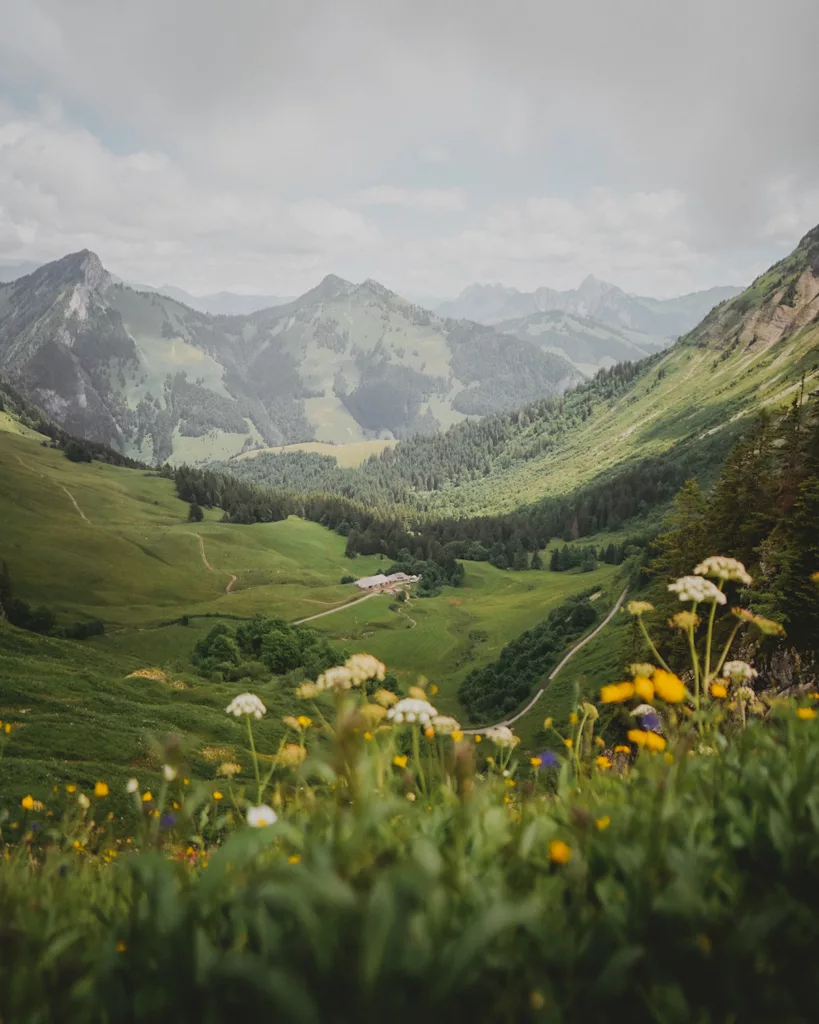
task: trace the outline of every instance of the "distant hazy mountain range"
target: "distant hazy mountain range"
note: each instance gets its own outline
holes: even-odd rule
[[[617,286],[588,276],[577,289],[561,291],[543,287],[528,293],[498,284],[475,284],[468,287],[456,299],[436,305],[436,312],[442,316],[470,319],[480,323],[493,324],[519,319],[543,312],[559,311],[597,320],[612,327],[638,331],[657,337],[676,337],[692,329],[715,305],[740,293],[742,289],[730,286],[718,287],[672,299],[664,300],[629,295]]]
[[[158,287],[138,284],[129,284],[134,290],[153,292],[176,300],[197,311],[215,315],[245,315],[293,301],[294,296],[282,297],[267,295],[248,295],[225,291],[207,295],[197,296],[175,286],[166,284]]]

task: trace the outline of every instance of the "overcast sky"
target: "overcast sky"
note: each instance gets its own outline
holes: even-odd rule
[[[818,3],[808,0],[370,0],[0,0],[0,264],[51,259],[87,246],[97,252],[110,270],[131,281],[175,284],[197,293],[226,289],[286,295],[303,292],[330,271],[353,280],[372,277],[410,296],[449,296],[474,281],[573,288],[589,272],[637,293],[667,296],[719,284],[746,284],[819,221]]]

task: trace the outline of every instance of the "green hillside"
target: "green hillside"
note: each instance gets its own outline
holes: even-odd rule
[[[52,608],[60,626],[97,618],[105,622],[106,635],[87,641],[85,646],[173,672],[192,670],[188,659],[195,643],[219,616],[247,618],[259,613],[295,621],[319,615],[310,625],[345,650],[370,652],[382,657],[406,684],[421,674],[433,677],[441,690],[441,706],[457,711],[456,686],[468,671],[495,659],[505,643],[540,620],[566,597],[590,587],[607,588],[618,569],[606,564],[592,572],[504,571],[482,563],[467,562],[464,587],[446,587],[438,597],[412,599],[404,605],[384,596],[371,597],[347,609],[345,605],[361,598],[360,591],[339,581],[346,574],[359,576],[381,571],[390,563],[379,556],[344,557],[345,538],[318,525],[292,516],[285,521],[241,526],[221,522],[219,510],[207,511],[201,524],[187,522],[188,505],[176,498],[172,481],[150,471],[126,469],[97,462],[74,464],[60,452],[15,433],[0,431],[0,515],[4,524],[0,560],[7,562],[16,595],[32,605]]]

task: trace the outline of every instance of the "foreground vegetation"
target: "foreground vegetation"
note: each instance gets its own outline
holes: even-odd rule
[[[732,559],[708,559],[669,588],[680,608],[672,625],[690,639],[688,667],[679,677],[661,663],[647,601],[629,606],[649,657],[600,691],[598,702],[576,702],[566,730],[537,755],[520,757],[517,736],[501,727],[467,738],[455,719],[438,714],[434,682],[400,697],[383,687],[384,665],[360,654],[298,689],[302,711],[284,717],[285,734],[271,750],[265,725],[272,712],[256,693],[235,696],[221,713],[226,723],[246,733],[248,754],[220,763],[215,780],[196,779],[186,750],[171,738],[158,777],[64,785],[26,795],[2,814],[0,1011],[7,1021],[221,1021],[236,1013],[293,1021],[416,1020],[419,1014],[479,1021],[806,1021],[813,1018],[814,985],[807,961],[819,940],[819,727],[814,690],[801,686],[787,694],[755,691],[755,670],[734,656],[735,643],[757,643],[782,627],[735,604],[749,574]],[[17,742],[18,721],[1,734],[8,754]]]

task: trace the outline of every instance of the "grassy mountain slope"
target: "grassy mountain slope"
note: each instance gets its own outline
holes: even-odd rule
[[[733,435],[761,408],[777,408],[788,402],[804,377],[808,388],[814,387],[819,369],[819,227],[807,234],[793,253],[757,279],[744,293],[717,306],[697,327],[668,350],[623,370],[607,370],[556,401],[540,402],[512,413],[454,427],[444,436],[408,441],[365,462],[358,471],[327,478],[327,487],[352,494],[393,495],[429,512],[460,516],[509,511],[549,496],[569,495],[582,486],[637,466],[641,461],[684,457],[718,465],[718,453],[726,453]],[[259,461],[243,466],[243,472],[259,474],[270,483],[276,479],[275,463]]]
[[[196,311],[165,295],[136,291],[112,279],[93,252],[83,251],[54,262],[11,284],[0,285],[0,370],[24,393],[75,435],[95,439],[148,462],[196,462],[227,458],[248,448],[304,441],[354,442],[435,431],[471,415],[491,414],[565,389],[581,377],[571,363],[525,339],[499,336],[492,330],[472,323],[443,321],[370,280],[356,286],[331,275],[300,299],[248,315],[214,316]]]

